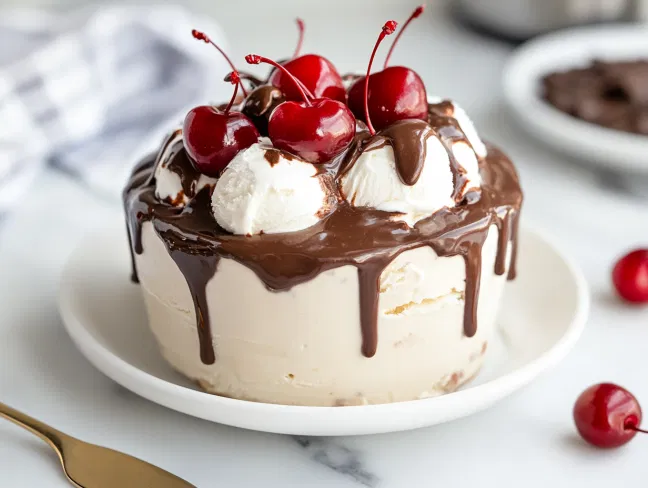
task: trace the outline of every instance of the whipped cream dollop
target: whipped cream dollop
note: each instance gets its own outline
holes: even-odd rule
[[[262,233],[276,233],[297,231],[314,225],[330,212],[337,201],[334,191],[334,183],[329,175],[320,174],[316,166],[273,148],[268,139],[262,139],[260,143],[255,144],[237,154],[220,177],[215,187],[212,197],[212,208],[214,216],[219,225],[231,233],[243,235],[252,235]]]
[[[443,143],[436,134],[430,134],[426,140],[425,158],[420,175],[414,184],[409,185],[404,182],[399,172],[394,150],[390,144],[384,144],[376,149],[371,149],[364,151],[341,178],[342,193],[351,204],[358,207],[371,207],[381,210],[400,213],[394,217],[404,221],[411,226],[444,207],[454,207],[470,191],[480,190],[481,180],[479,169],[480,150],[486,156],[486,148],[480,140],[474,127],[463,111],[458,111],[454,104],[452,113],[464,119],[456,121],[465,136],[465,140],[457,139]],[[469,132],[474,140],[470,140]]]
[[[170,204],[176,206],[184,206],[201,190],[207,186],[212,186],[216,184],[216,179],[198,173],[195,169],[191,168],[188,160],[184,161],[186,167],[180,168],[190,177],[189,188],[184,189],[180,173],[170,168],[178,149],[178,145],[182,142],[182,130],[179,129],[174,131],[165,144],[164,148],[158,159],[158,161],[155,171],[155,194],[157,198]]]

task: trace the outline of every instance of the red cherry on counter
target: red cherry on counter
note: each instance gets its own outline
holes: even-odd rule
[[[320,99],[316,98],[311,101],[297,80],[281,65],[267,58],[251,54],[246,57],[246,61],[251,64],[267,63],[273,66],[293,83],[293,88],[301,95],[302,101],[298,102],[290,101],[282,103],[275,108],[268,122],[268,128],[269,136],[276,148],[290,152],[311,163],[321,163],[329,160],[349,145],[355,134],[355,119],[344,103],[330,99]]]
[[[237,72],[238,73],[234,65],[230,59],[224,51],[217,45],[204,33],[194,29],[192,32],[192,36],[196,39],[204,42],[210,44],[218,50],[229,64],[233,72]],[[239,77],[239,82],[243,95],[247,97],[247,93]]]
[[[269,83],[281,89],[287,100],[297,101],[301,99],[301,91],[291,78],[290,73],[316,98],[329,98],[344,102],[346,101],[346,95],[341,76],[331,62],[321,56],[313,54],[306,54],[287,61],[282,65],[287,69],[283,71],[275,69],[270,76]]]
[[[648,433],[639,428],[642,418],[641,408],[636,398],[629,392],[620,386],[609,383],[601,383],[588,388],[579,396],[574,407],[573,415],[576,426],[581,436],[592,445],[603,448],[611,448],[618,447],[628,442],[635,436],[637,432]]]
[[[612,274],[613,283],[619,295],[628,302],[637,303],[648,303],[648,249],[640,249],[629,253],[621,258],[614,267]]]
[[[258,141],[260,134],[250,119],[242,113],[231,111],[240,83],[239,74],[235,71],[228,76],[229,81],[235,85],[233,96],[224,111],[212,106],[201,106],[191,109],[185,118],[183,126],[183,136],[185,148],[197,170],[203,174],[217,178],[229,163],[240,151],[249,147]]]
[[[356,80],[350,88],[348,94],[348,105],[357,118],[367,122],[367,117],[365,107],[365,99],[367,97],[368,111],[375,128],[379,130],[388,126],[397,121],[407,119],[418,119],[427,120],[428,112],[427,94],[424,83],[417,73],[410,69],[402,66],[386,67],[395,46],[407,26],[424,11],[424,7],[420,6],[412,14],[401,29],[386,58],[383,70],[370,75],[371,68],[377,47],[384,37],[382,33],[371,56],[367,75]]]

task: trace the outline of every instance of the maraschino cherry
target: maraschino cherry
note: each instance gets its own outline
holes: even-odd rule
[[[299,93],[302,101],[298,102],[290,101],[282,103],[275,108],[268,121],[268,128],[269,136],[276,148],[290,152],[311,163],[321,163],[329,160],[349,145],[355,135],[355,118],[346,105],[338,101],[326,98],[315,98],[311,100],[295,77],[283,66],[267,58],[251,54],[246,57],[246,61],[251,64],[267,63],[273,66],[288,80],[292,83],[292,88]]]
[[[648,303],[648,249],[640,249],[629,253],[621,258],[613,268],[612,277],[614,285],[619,295],[625,300],[632,303]]]
[[[304,23],[300,18],[296,19],[299,31],[298,43],[294,53],[292,59],[281,63],[289,73],[299,80],[301,87],[306,89],[306,93],[310,93],[316,98],[329,98],[346,102],[346,94],[341,76],[331,62],[322,56],[311,54],[299,56],[303,42],[304,34]],[[278,87],[284,94],[287,100],[298,101],[302,99],[302,93],[285,71],[274,69],[270,75],[268,82],[272,85]]]
[[[378,46],[385,36],[384,28],[375,46],[370,59],[367,75],[356,80],[348,91],[348,105],[356,117],[366,122],[365,98],[367,98],[368,110],[375,128],[379,130],[388,126],[397,121],[407,119],[418,119],[427,120],[428,113],[427,96],[425,86],[420,76],[411,69],[402,66],[386,67],[396,44],[407,26],[424,11],[424,6],[419,6],[412,14],[401,29],[390,49],[385,61],[384,70],[370,75],[371,68]],[[394,21],[394,30],[397,25]]]
[[[627,443],[635,436],[637,432],[648,433],[639,427],[642,419],[642,411],[637,399],[627,390],[617,385],[609,383],[602,383],[591,386],[582,393],[577,400],[573,411],[573,415],[576,426],[581,436],[592,445],[603,448],[611,448],[618,447]]]
[[[229,103],[223,111],[211,106],[201,106],[191,109],[185,118],[183,126],[183,135],[185,148],[197,170],[208,176],[218,177],[225,168],[238,152],[249,147],[258,141],[260,134],[251,120],[243,114],[231,110],[240,85],[240,79],[238,72],[234,71],[225,79],[235,85],[234,93]]]
[[[218,50],[225,59],[230,66],[233,72],[237,72],[236,68],[230,59],[224,51],[216,44],[204,33],[194,29],[192,32],[192,36],[196,39],[204,42],[210,44]],[[239,77],[239,83],[244,97],[248,95]]]

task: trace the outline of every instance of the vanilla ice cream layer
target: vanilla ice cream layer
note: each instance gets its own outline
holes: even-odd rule
[[[453,194],[454,190],[453,177],[450,165],[450,157],[438,137],[432,136],[426,140],[426,157],[420,177],[415,185],[407,185],[402,182],[397,171],[393,147],[387,146],[363,152],[341,180],[342,191],[348,202],[357,207],[370,207],[390,212],[397,212],[401,214],[400,218],[411,225],[422,219],[428,217],[440,208],[454,206]]]
[[[357,267],[350,265],[330,269],[286,291],[270,291],[251,269],[231,259],[222,258],[206,289],[216,362],[209,365],[201,362],[194,306],[186,281],[150,222],[144,222],[142,232],[143,253],[135,256],[151,327],[164,356],[175,369],[198,382],[207,391],[229,397],[271,403],[320,406],[374,404],[418,399],[452,391],[477,373],[495,328],[495,317],[507,275],[497,276],[493,270],[497,251],[498,231],[496,226],[491,226],[482,251],[482,269],[477,313],[479,326],[475,335],[469,338],[464,332],[465,261],[461,256],[438,257],[430,247],[424,246],[401,253],[384,270],[380,279],[378,331],[378,348],[374,357],[368,358],[361,353],[360,305]],[[510,253],[509,248],[506,261],[508,267]]]
[[[212,197],[212,212],[218,224],[229,232],[240,235],[266,234],[298,231],[314,225],[330,212],[336,201],[333,191],[334,184],[330,175],[321,175],[317,166],[273,148],[268,140],[251,146],[237,154],[225,170],[216,184]]]

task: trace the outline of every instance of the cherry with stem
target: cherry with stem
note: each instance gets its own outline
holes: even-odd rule
[[[578,397],[573,409],[573,416],[578,432],[588,443],[601,448],[614,448],[624,445],[634,438],[637,433],[648,434],[648,430],[640,428],[642,417],[642,410],[635,396],[623,387],[610,383],[602,383],[591,386]]]
[[[292,81],[299,92],[303,96],[305,103],[310,104],[309,99],[314,99],[314,96],[306,86],[293,75],[282,65],[268,58],[254,54],[250,54],[245,57],[247,64],[258,64],[265,63],[270,65],[284,73],[288,78],[288,79]]]
[[[266,63],[276,68],[276,72],[282,74],[285,80],[289,80],[291,89],[300,96],[301,101],[287,101],[280,104],[273,111],[268,121],[268,134],[275,148],[291,153],[310,163],[322,163],[329,160],[349,145],[355,134],[355,118],[346,105],[339,101],[328,98],[317,98],[284,66],[270,59],[250,53],[245,59],[250,64]]]
[[[241,83],[240,76],[237,71],[233,71],[224,79],[234,85],[233,95],[224,110],[211,106],[202,106],[196,107],[189,111],[183,123],[183,136],[185,149],[196,169],[207,176],[218,177],[236,155],[241,151],[258,142],[260,135],[253,122],[245,115],[232,109]]]
[[[330,98],[346,103],[346,93],[341,76],[333,64],[328,60],[320,55],[312,54],[299,55],[303,41],[303,24],[298,18],[298,25],[300,29],[300,37],[293,58],[279,63],[283,66],[316,98]],[[297,101],[301,99],[300,91],[296,90],[292,81],[288,79],[284,71],[274,69],[270,72],[268,83],[280,89],[287,100]]]
[[[629,430],[631,430],[640,433],[648,434],[648,430],[642,429],[635,425],[633,421],[631,420],[632,421],[627,421],[625,424],[625,428]]]
[[[369,62],[364,82],[364,108],[367,127],[371,135],[375,134],[375,130],[372,124],[369,113],[368,95],[369,93],[369,81],[371,69],[377,50],[380,45],[387,35],[392,35],[398,25],[396,21],[391,20],[385,23],[375,44]]]
[[[232,72],[236,72],[238,77],[238,83],[240,84],[243,95],[247,97],[247,93],[241,81],[235,66],[231,60],[223,50],[215,43],[204,33],[193,28],[192,32],[192,36],[196,39],[204,42],[210,44],[218,50],[229,64],[232,70]]]
[[[355,80],[349,88],[347,96],[348,105],[357,118],[367,122],[367,105],[370,113],[372,127],[377,130],[383,129],[398,121],[409,119],[419,119],[427,122],[428,116],[428,105],[426,89],[422,79],[415,71],[403,66],[388,66],[381,70]],[[385,65],[386,67],[395,46],[409,23],[424,11],[424,6],[418,6],[400,30],[386,58]]]

